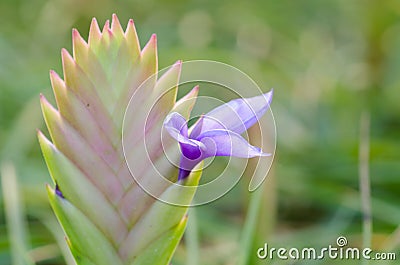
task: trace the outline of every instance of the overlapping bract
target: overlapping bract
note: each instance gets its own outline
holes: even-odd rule
[[[126,163],[122,146],[122,129],[124,125],[126,149],[130,156],[139,159],[144,154],[142,149],[129,148],[145,137],[150,146],[147,151],[155,162],[162,159],[160,135],[165,117],[171,110],[177,111],[187,118],[193,105],[181,101],[175,102],[181,65],[179,61],[158,79],[156,36],[153,35],[141,51],[133,20],[129,21],[126,32],[122,28],[117,18],[114,14],[110,25],[108,20],[101,31],[98,26],[97,21],[93,19],[90,30],[88,42],[84,41],[76,30],[73,30],[73,57],[66,50],[62,50],[63,80],[54,71],[49,73],[57,105],[56,109],[41,95],[41,103],[44,117],[51,137],[51,142],[39,131],[38,137],[50,173],[58,191],[48,185],[48,191],[50,202],[67,236],[68,242],[78,264],[94,264],[98,265],[121,264],[167,264],[183,233],[186,222],[186,207],[176,207],[159,202],[145,193],[136,183],[132,177]],[[130,115],[123,125],[125,109],[131,97],[145,80],[150,80],[140,92],[140,100],[134,103],[138,111]],[[189,204],[194,194],[180,194],[181,190],[175,191],[173,186],[159,186],[160,197],[181,196],[184,204]],[[151,104],[162,95],[162,102],[155,107],[155,115],[147,122],[140,109]],[[142,177],[153,179],[147,173],[150,166],[148,162],[139,162],[135,172],[142,172]],[[195,172],[187,179],[188,184],[193,185],[199,181],[201,172]],[[176,172],[171,164],[163,164],[171,179],[176,178]],[[185,99],[196,97],[198,89],[194,89]]]

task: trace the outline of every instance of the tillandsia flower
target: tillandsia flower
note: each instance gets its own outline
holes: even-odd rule
[[[156,35],[152,36],[146,46],[141,50],[133,21],[129,21],[126,32],[122,28],[115,14],[110,25],[108,20],[101,32],[94,18],[90,27],[88,43],[73,29],[73,57],[67,51],[62,49],[63,79],[53,71],[49,73],[57,105],[56,109],[41,95],[42,110],[51,138],[51,142],[42,132],[38,133],[39,141],[55,188],[47,186],[50,203],[65,232],[70,249],[78,264],[91,265],[116,265],[135,264],[164,265],[168,263],[183,234],[187,219],[187,207],[177,207],[163,203],[150,196],[134,181],[126,162],[122,145],[122,127],[126,136],[129,155],[137,160],[135,172],[140,172],[140,176],[156,187],[158,194],[168,202],[168,196],[180,197],[183,205],[189,205],[196,190],[182,190],[173,185],[157,185],[156,180],[151,173],[152,165],[142,160],[144,151],[134,145],[145,138],[149,145],[147,150],[154,162],[163,161],[162,146],[160,136],[165,117],[171,112],[178,112],[188,118],[193,104],[187,104],[187,99],[196,97],[197,89],[192,90],[182,101],[175,102],[181,67],[180,60],[157,79],[158,73]],[[129,115],[130,119],[125,125],[124,120],[125,110],[132,95],[138,91],[141,84],[150,78],[146,88],[140,91],[140,101],[134,102],[135,111]],[[176,179],[176,171],[173,165],[165,163],[159,163],[170,179]],[[195,186],[201,176],[201,172],[194,172],[184,180],[186,185]],[[142,110],[152,104],[163,95],[161,99],[150,115],[147,123]]]
[[[193,168],[201,161],[209,157],[218,156],[231,156],[245,158],[249,158],[259,156],[269,156],[269,153],[265,153],[259,148],[251,145],[240,135],[257,122],[262,115],[266,112],[272,99],[273,90],[265,94],[251,98],[236,99],[224,104],[201,116],[191,129],[191,133],[189,135],[186,119],[180,114],[176,112],[169,114],[165,120],[164,125],[166,129],[172,137],[178,141],[181,149],[182,155],[180,160],[178,180],[182,180],[188,177]]]

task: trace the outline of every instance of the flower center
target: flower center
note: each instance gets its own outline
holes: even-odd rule
[[[201,157],[201,151],[200,147],[182,147],[182,153],[184,157],[190,160],[195,160]]]

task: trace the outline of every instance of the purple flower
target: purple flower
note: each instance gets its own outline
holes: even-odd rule
[[[272,99],[273,91],[256,97],[240,99],[236,99],[224,104],[201,116],[194,126],[189,135],[187,122],[183,116],[176,112],[169,113],[164,122],[164,126],[171,136],[179,142],[182,154],[180,161],[178,180],[186,178],[197,164],[208,157],[219,156],[229,156],[245,158],[249,158],[259,156],[269,156],[270,154],[262,152],[260,148],[251,145],[240,135],[257,122],[260,117],[266,112]]]

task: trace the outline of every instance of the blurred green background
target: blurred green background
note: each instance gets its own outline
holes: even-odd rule
[[[338,235],[346,236],[350,246],[360,247],[367,243],[369,234],[363,227],[369,216],[363,217],[360,190],[360,174],[370,178],[371,195],[366,197],[371,201],[373,230],[371,237],[372,247],[378,251],[397,252],[397,262],[373,262],[369,264],[398,264],[400,255],[400,0],[373,1],[321,0],[240,1],[192,0],[139,1],[115,0],[0,0],[0,165],[1,169],[0,210],[0,264],[71,264],[62,233],[48,205],[44,184],[51,181],[40,152],[36,137],[36,128],[44,129],[38,94],[43,93],[52,99],[48,71],[54,69],[61,74],[60,49],[64,47],[71,51],[71,28],[77,28],[83,36],[87,36],[91,18],[96,17],[101,25],[115,12],[124,26],[133,17],[143,47],[154,31],[158,36],[160,70],[178,60],[209,59],[228,63],[246,72],[267,92],[273,86],[275,91],[272,107],[277,125],[277,150],[273,168],[261,191],[251,197],[247,191],[248,180],[244,180],[230,193],[214,203],[196,208],[188,231],[173,260],[173,264],[360,264],[361,261],[335,261],[329,260],[293,262],[274,260],[257,260],[256,249],[267,243],[274,247],[324,247],[335,242]]]

